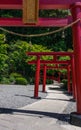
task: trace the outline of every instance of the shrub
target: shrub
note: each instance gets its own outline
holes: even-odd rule
[[[10,82],[13,84],[23,85],[27,85],[28,83],[26,79],[27,78],[22,77],[22,75],[18,73],[11,73],[10,76]]]
[[[22,77],[22,75],[18,73],[12,73],[11,72],[10,77],[19,78],[17,77]]]
[[[0,83],[3,84],[10,84],[10,82],[8,78],[4,77],[3,77]]]
[[[27,85],[28,83],[26,79],[21,77],[17,77],[19,78],[16,78],[16,80],[15,84],[22,85]]]
[[[11,84],[15,84],[15,78],[12,76],[10,76],[9,80]]]
[[[16,80],[16,78],[22,77],[22,75],[18,73],[11,73],[9,79],[11,84],[15,84]]]
[[[47,79],[46,84],[53,84],[53,80],[51,80]]]

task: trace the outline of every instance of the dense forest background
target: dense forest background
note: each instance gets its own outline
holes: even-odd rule
[[[17,84],[25,84],[30,83],[30,84],[34,82],[35,68],[35,67],[33,64],[32,66],[27,64],[28,61],[33,59],[36,57],[28,57],[26,54],[27,51],[43,52],[54,51],[54,52],[59,51],[72,51],[73,47],[72,46],[72,33],[71,28],[66,29],[68,30],[64,30],[64,32],[61,32],[54,34],[46,36],[29,38],[25,38],[10,34],[7,33],[0,30],[0,83]],[[31,27],[10,27],[4,27],[7,29],[11,31],[23,34],[38,34],[52,31],[58,29],[58,27],[51,27],[45,28],[47,27],[42,28],[36,27],[37,28]],[[60,17],[62,18],[68,16],[68,14],[70,14],[68,10],[50,10],[52,11],[46,10],[46,11],[41,9],[39,13],[40,17]],[[0,16],[3,17],[22,17],[22,12],[19,10],[13,11],[15,10],[0,10]],[[41,57],[45,59],[50,59],[50,57]],[[49,71],[49,73],[54,73],[50,71]]]

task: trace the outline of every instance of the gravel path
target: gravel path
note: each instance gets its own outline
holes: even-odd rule
[[[34,93],[34,85],[21,86],[19,85],[0,85],[0,108],[14,108],[12,109],[17,108],[23,107],[34,102],[38,101],[38,99],[34,99],[30,97],[33,97]],[[40,93],[39,91],[39,96],[43,98],[46,96],[46,93],[43,93],[41,92],[42,86],[39,87]]]

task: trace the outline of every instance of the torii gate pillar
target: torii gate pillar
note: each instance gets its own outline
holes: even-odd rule
[[[76,86],[77,84],[76,89],[76,98],[77,108],[77,112],[75,113],[71,113],[71,117],[70,120],[71,124],[77,125],[81,126],[81,124],[78,122],[81,122],[81,21],[77,22],[75,25],[74,24],[72,28],[73,34],[73,39],[74,51],[75,65],[76,82]],[[81,2],[78,2],[76,3],[71,6],[71,10],[73,18],[73,22],[74,21],[80,18],[81,18]]]
[[[71,59],[71,63],[72,75],[72,89],[73,97],[76,101],[76,82],[75,71],[75,67],[74,56],[72,56]]]
[[[44,68],[43,77],[44,75],[43,80],[43,85],[42,92],[45,92],[46,90],[46,75],[47,67],[48,66],[44,65]]]
[[[40,56],[37,56],[37,62],[36,67],[35,80],[35,85],[34,94],[34,98],[39,98],[38,95],[39,86],[40,74]]]
[[[80,21],[74,25],[73,26],[72,28],[73,32],[73,39],[74,51],[75,65],[76,80],[76,85],[77,83],[76,89],[77,95],[76,99],[77,97],[76,101],[77,99],[77,113],[81,114],[81,25]],[[77,2],[77,3],[71,6],[71,10],[73,18],[73,22],[74,21],[80,18],[81,16],[81,2]]]
[[[68,93],[71,93],[72,92],[70,82],[70,66],[68,66],[67,71],[67,75],[68,83],[67,87],[68,85]]]

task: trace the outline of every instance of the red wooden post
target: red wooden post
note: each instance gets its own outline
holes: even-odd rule
[[[38,98],[38,94],[39,86],[40,74],[40,56],[37,56],[36,71],[35,76],[35,85],[34,94],[34,98]]]
[[[76,86],[77,84],[76,89],[77,96],[76,94],[77,98],[76,97],[77,105],[77,113],[81,114],[81,25],[80,21],[77,23],[72,27],[73,35],[74,50],[75,65],[75,70],[76,68],[75,72],[76,76]],[[75,4],[71,7],[71,8],[73,19],[74,21],[78,19],[79,18],[81,18],[81,3],[80,2]]]
[[[54,55],[53,58],[54,61],[57,62],[57,55]],[[58,67],[58,64],[56,64],[56,67]]]
[[[71,93],[72,92],[70,84],[70,66],[68,66],[67,71],[67,75],[68,81],[67,85],[68,83],[68,93]]]
[[[71,59],[71,64],[72,76],[72,88],[73,98],[76,99],[76,84],[75,71],[74,58],[74,56],[72,56]]]
[[[45,92],[46,82],[46,73],[47,67],[48,66],[44,65],[44,69],[43,76],[43,87],[42,92]]]

